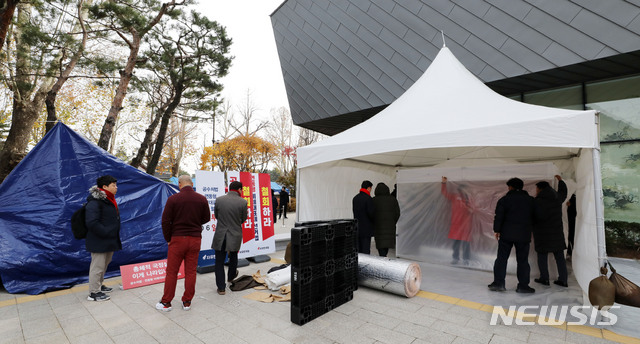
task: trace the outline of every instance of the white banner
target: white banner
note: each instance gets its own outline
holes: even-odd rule
[[[211,221],[203,225],[201,246],[201,250],[210,250],[217,222],[214,217],[214,206],[217,198],[225,194],[224,172],[204,171],[195,171],[196,181],[195,187],[197,192],[205,196],[209,203],[212,219]]]

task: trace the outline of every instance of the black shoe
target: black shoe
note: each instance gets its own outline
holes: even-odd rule
[[[554,284],[564,287],[568,287],[568,283],[567,282],[559,281],[561,280],[556,280],[555,279]]]
[[[113,288],[105,286],[106,285],[102,285],[101,288],[101,292],[105,293],[109,293],[112,292]]]
[[[107,295],[101,292],[97,292],[99,293],[90,293],[90,294],[87,298],[88,301],[105,301],[110,299],[111,298]]]
[[[237,269],[235,275],[233,278],[228,278],[228,282],[233,282],[233,280],[234,280],[238,277],[239,273],[239,272]]]
[[[549,280],[545,279],[534,279],[535,282],[541,284],[548,286],[550,285],[550,284]]]
[[[497,291],[501,292],[506,291],[506,289],[505,287],[494,282],[488,285],[489,290],[493,291]]]
[[[520,287],[519,285],[516,290],[517,293],[535,293],[535,289],[528,286]]]

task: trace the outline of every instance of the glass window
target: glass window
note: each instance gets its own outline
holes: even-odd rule
[[[574,86],[558,89],[548,90],[536,92],[524,93],[524,102],[526,103],[551,107],[560,108],[579,110],[583,110],[582,91],[581,85]]]
[[[600,140],[603,142],[610,142],[640,139],[640,77],[627,78],[589,84],[586,87],[587,97],[588,103],[586,107],[599,111],[601,120],[600,131]]]

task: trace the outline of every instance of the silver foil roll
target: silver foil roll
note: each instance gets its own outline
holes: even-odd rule
[[[380,257],[359,253],[358,256],[358,284],[367,287],[409,297],[415,296],[420,289],[421,279],[421,270],[419,265],[415,263],[396,259],[391,259],[384,257]]]

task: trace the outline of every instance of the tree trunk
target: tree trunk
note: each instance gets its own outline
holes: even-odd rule
[[[128,85],[132,77],[138,53],[140,48],[141,36],[134,30],[131,31],[132,37],[130,48],[130,53],[124,70],[120,72],[120,80],[111,106],[102,129],[97,145],[105,150],[109,150],[109,144],[116,122],[117,117],[122,109],[122,105],[127,92]]]
[[[178,144],[178,151],[175,160],[174,164],[172,166],[172,175],[177,176],[180,172],[180,166],[181,160],[183,156],[184,148],[186,137],[186,119],[181,119],[181,120]]]
[[[152,158],[149,160],[146,171],[149,175],[154,175],[156,169],[159,162],[162,151],[167,130],[169,121],[171,116],[180,103],[183,90],[183,84],[176,85],[176,90],[174,98],[167,108],[164,112],[162,118],[156,141],[155,147]]]
[[[83,35],[81,45],[69,62],[47,95],[45,101],[47,112],[47,120],[45,124],[46,132],[47,133],[53,128],[57,119],[55,104],[58,93],[64,84],[68,79],[72,71],[75,67],[83,52],[86,45],[87,37],[87,33],[84,24],[84,18],[86,15],[86,11],[83,12],[82,7],[84,0],[80,0],[77,5],[78,11],[78,22],[82,30]]]
[[[141,164],[150,145],[152,144],[153,134],[162,116],[163,112],[159,109],[151,123],[145,131],[145,136],[139,148],[136,156],[132,161],[130,165],[136,168],[140,167]]]
[[[45,79],[31,101],[34,90],[29,77],[33,72],[28,61],[28,56],[30,52],[30,47],[22,41],[21,42],[19,28],[27,22],[31,11],[31,5],[27,3],[18,7],[18,23],[16,26],[16,46],[18,50],[16,57],[16,61],[14,94],[11,127],[6,140],[0,153],[0,182],[2,182],[13,169],[25,156],[32,128],[40,113],[44,105],[45,95],[52,86],[52,79]]]
[[[17,5],[20,0],[6,0],[5,4],[0,10],[0,51],[2,50],[8,31],[8,29],[11,24],[12,19]]]
[[[130,53],[125,68],[121,73],[120,81],[116,90],[116,94],[97,143],[99,147],[107,150],[111,136],[115,126],[116,120],[121,110],[128,86],[132,76],[140,47],[140,43],[144,35],[156,25],[167,11],[172,10],[178,5],[175,0],[162,4],[161,8],[154,19],[140,32],[132,28],[130,31],[132,38],[129,44]]]

